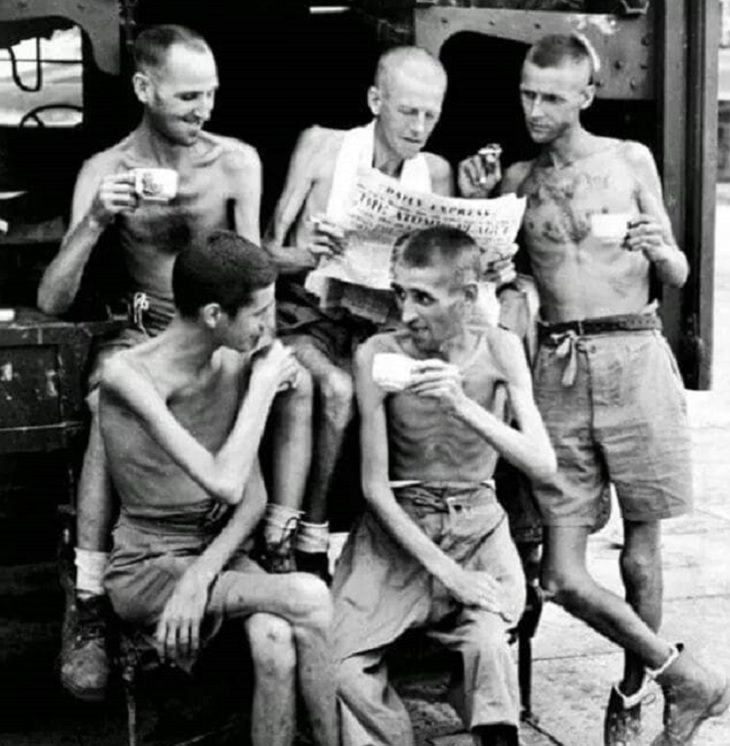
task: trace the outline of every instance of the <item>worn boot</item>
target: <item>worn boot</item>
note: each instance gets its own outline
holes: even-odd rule
[[[663,720],[664,730],[652,741],[652,746],[690,746],[703,721],[711,717],[719,716],[730,707],[730,684],[725,676],[715,670],[700,664],[678,645],[677,651],[660,670],[648,673],[661,685],[665,700]]]
[[[653,695],[647,692],[648,681],[644,681],[640,689],[635,694],[628,696],[621,693],[618,683],[614,685],[611,691],[604,721],[604,746],[638,746],[641,742],[641,704],[649,697],[653,698]]]
[[[62,646],[60,660],[60,680],[65,689],[78,698],[85,701],[101,701],[106,695],[110,672],[107,635],[108,621],[108,603],[106,597],[94,595],[83,599],[76,593],[66,607],[62,633]]]

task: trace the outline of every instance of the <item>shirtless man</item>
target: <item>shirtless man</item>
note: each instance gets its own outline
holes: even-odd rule
[[[518,336],[494,326],[468,326],[478,294],[479,249],[469,236],[456,228],[436,227],[412,233],[399,251],[394,273],[394,289],[399,302],[403,329],[373,336],[357,352],[355,372],[361,426],[362,483],[367,510],[352,531],[336,570],[333,585],[335,606],[334,637],[343,746],[413,745],[413,735],[406,711],[389,684],[383,655],[407,629],[420,628],[462,657],[452,687],[453,702],[465,724],[482,745],[511,746],[518,743],[519,699],[516,668],[509,652],[507,630],[518,621],[524,602],[525,584],[518,553],[511,540],[505,513],[496,501],[492,479],[498,457],[503,456],[534,480],[546,479],[555,471],[555,457],[532,397],[531,378]],[[404,389],[380,387],[375,371],[381,353],[394,353],[414,365]],[[505,403],[513,413],[518,430],[505,425]]]
[[[527,196],[523,235],[541,300],[540,347],[535,367],[535,396],[558,456],[558,475],[551,483],[535,488],[547,531],[542,585],[553,600],[625,649],[624,679],[612,689],[605,718],[604,741],[607,746],[634,746],[639,743],[641,703],[650,679],[658,681],[665,694],[664,731],[652,742],[656,746],[689,744],[704,718],[722,713],[730,704],[730,687],[725,677],[697,663],[681,645],[672,645],[658,636],[662,609],[662,572],[660,550],[660,520],[688,512],[691,501],[690,445],[682,383],[672,354],[662,334],[655,304],[650,303],[650,273],[672,287],[682,287],[688,274],[688,262],[674,240],[662,197],[660,180],[650,151],[639,143],[594,136],[582,127],[579,114],[591,104],[595,93],[592,81],[598,58],[579,36],[545,36],[529,50],[522,71],[520,91],[527,130],[542,149],[535,161],[515,163],[505,174],[500,190]],[[624,520],[624,547],[620,559],[626,602],[599,585],[586,572],[586,541],[600,514],[601,498],[610,481],[614,485]],[[460,167],[461,190],[482,197],[500,176],[498,170],[487,174],[475,157]],[[622,222],[617,232],[609,223]]]
[[[267,501],[257,455],[265,423],[278,388],[296,384],[298,366],[290,351],[274,340],[274,266],[266,251],[230,231],[217,231],[180,252],[174,266],[172,281],[177,312],[167,329],[157,336],[106,361],[101,378],[99,411],[100,427],[111,478],[120,498],[120,514],[113,532],[113,547],[106,574],[106,586],[115,611],[124,621],[148,632],[164,657],[184,666],[192,665],[200,648],[223,620],[244,623],[254,667],[251,743],[257,746],[283,746],[294,743],[297,682],[310,719],[314,743],[329,746],[337,744],[334,679],[329,660],[327,636],[331,619],[329,592],[322,581],[307,574],[267,575],[246,553]]]
[[[392,294],[332,281],[328,286],[328,305],[338,307],[320,311],[320,300],[302,287],[303,276],[317,265],[318,255],[342,252],[345,241],[337,222],[343,217],[345,192],[359,170],[374,168],[414,189],[448,195],[452,193],[452,171],[446,160],[422,151],[440,115],[447,82],[443,66],[422,48],[400,46],[385,53],[378,62],[374,82],[368,91],[368,104],[374,118],[369,125],[346,131],[314,127],[302,132],[292,157],[286,182],[265,242],[283,273],[298,275],[285,283],[280,280],[278,300],[278,333],[296,348],[299,359],[314,377],[319,398],[314,428],[314,454],[306,504],[308,520],[300,522],[297,540],[299,567],[323,567],[328,540],[327,496],[348,423],[353,414],[352,348],[388,320],[392,304]],[[281,521],[291,520],[291,515],[281,515]]]
[[[105,646],[103,576],[114,507],[96,415],[98,373],[101,362],[116,351],[140,342],[164,329],[174,314],[170,274],[176,253],[198,237],[213,228],[230,228],[258,243],[262,167],[255,149],[241,142],[202,131],[211,114],[218,85],[216,63],[206,42],[195,32],[179,26],[154,26],[139,34],[134,47],[134,90],[144,109],[140,125],[124,140],[87,160],[80,172],[74,192],[69,230],[57,255],[46,270],[38,292],[38,306],[50,315],[68,312],[78,292],[85,267],[103,234],[119,247],[127,273],[126,295],[130,309],[130,327],[102,347],[91,375],[88,401],[92,416],[90,438],[84,460],[77,500],[76,599],[67,608],[61,659],[61,679],[65,687],[81,698],[95,700],[104,696],[109,670]],[[279,431],[291,433],[291,440],[277,448],[278,477],[273,498],[299,502],[308,467],[310,401],[302,401],[302,391],[295,391],[277,404],[278,415],[288,423]],[[176,170],[179,182],[176,198],[166,203],[141,200],[135,190],[133,169],[141,166]]]

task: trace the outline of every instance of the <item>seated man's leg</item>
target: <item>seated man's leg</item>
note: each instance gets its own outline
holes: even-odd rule
[[[331,603],[329,591],[323,581],[303,573],[273,575],[227,571],[220,574],[211,591],[209,611],[227,618],[243,617],[262,612],[280,617],[290,624],[296,652],[298,678],[301,688],[301,695],[309,716],[315,743],[325,746],[334,746],[338,743],[337,736],[334,674],[328,637],[331,623]]]
[[[476,557],[470,562],[477,562],[471,570],[484,568],[499,581],[502,591],[504,616],[478,609],[462,608],[453,616],[453,624],[445,629],[441,623],[428,631],[429,635],[461,656],[461,667],[452,680],[451,701],[467,728],[479,738],[483,746],[517,746],[518,740],[520,701],[517,667],[509,648],[509,633],[525,606],[525,580],[518,552],[511,538],[508,521],[504,519],[485,540]],[[442,622],[452,621],[451,616],[446,616]]]
[[[84,458],[77,496],[76,590],[74,599],[67,604],[62,645],[60,674],[63,686],[78,698],[94,701],[104,697],[109,677],[109,665],[106,636],[106,599],[103,586],[103,579],[111,526],[114,519],[114,508],[111,487],[98,420],[98,392],[94,390],[88,399],[91,415],[90,435]]]
[[[347,657],[338,665],[337,676],[341,742],[343,746],[410,746],[414,743],[413,729],[407,710],[388,680],[387,666],[384,661],[384,648]]]
[[[296,669],[297,659],[291,625],[280,617],[264,613],[256,613],[246,619],[244,623],[250,646],[254,669],[254,683],[251,742],[253,746],[284,746],[293,743],[296,725]]]
[[[99,349],[89,381],[89,394],[87,401],[91,416],[89,439],[85,453],[77,493],[76,592],[73,598],[67,599],[63,629],[60,669],[61,681],[65,688],[79,698],[94,701],[104,697],[109,677],[109,666],[106,638],[106,615],[107,605],[103,583],[111,529],[116,513],[98,419],[98,382],[104,361],[120,350],[133,346],[147,338],[143,332],[129,328]]]
[[[318,342],[307,337],[296,337],[293,342],[299,361],[308,369],[314,381],[315,391],[313,460],[305,498],[305,516],[300,525],[297,541],[298,561],[300,569],[313,572],[323,577],[327,575],[327,553],[329,534],[327,500],[336,466],[341,453],[347,429],[352,419],[354,410],[354,389],[351,374],[334,363]]]
[[[517,746],[520,708],[520,699],[516,664],[509,648],[508,624],[500,617],[488,612],[469,612],[465,610],[457,627],[447,634],[440,634],[436,637],[444,645],[459,652],[461,659],[461,670],[452,683],[451,702],[470,731],[480,738],[482,746]]]
[[[311,463],[312,451],[312,381],[307,369],[301,368],[296,388],[279,394],[275,399],[270,415],[271,481],[271,494],[264,523],[262,537],[264,546],[259,555],[259,560],[268,572],[276,573],[289,572],[295,570],[293,541],[297,528]]]

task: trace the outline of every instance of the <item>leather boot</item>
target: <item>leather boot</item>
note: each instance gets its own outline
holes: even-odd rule
[[[107,635],[108,623],[108,602],[105,596],[92,596],[88,598],[82,598],[77,595],[70,596],[66,606],[62,634],[62,644],[60,660],[60,679],[64,688],[81,700],[94,702],[103,700],[107,692],[110,670]]]
[[[652,746],[689,746],[702,723],[708,718],[722,715],[730,706],[730,684],[725,676],[717,671],[696,661],[682,646],[678,644],[677,648],[679,655],[668,665],[663,666],[660,672],[649,672],[661,686],[665,700],[663,721],[664,729],[652,742]]]

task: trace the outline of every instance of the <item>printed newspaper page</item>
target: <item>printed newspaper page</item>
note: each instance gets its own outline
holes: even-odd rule
[[[374,170],[358,176],[349,199],[350,207],[343,227],[347,237],[347,248],[341,256],[324,258],[318,268],[310,274],[307,286],[314,291],[321,286],[322,279],[331,278],[375,289],[388,289],[391,285],[391,265],[394,242],[404,234],[427,227],[440,224],[460,228],[472,236],[482,249],[485,267],[496,259],[510,256],[514,251],[513,245],[521,223],[526,201],[512,194],[492,199],[473,199],[451,198],[404,189],[396,181]]]

